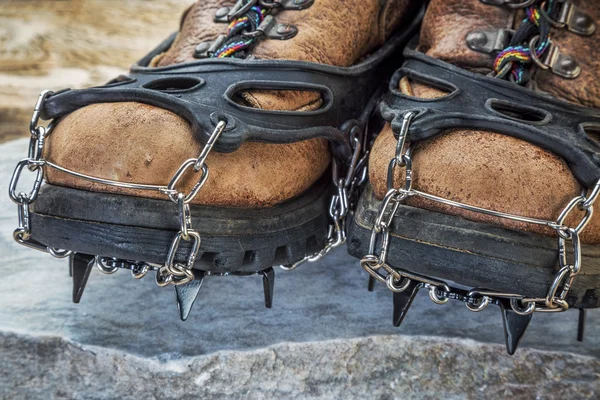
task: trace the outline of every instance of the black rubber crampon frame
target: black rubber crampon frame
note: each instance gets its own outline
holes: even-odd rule
[[[416,111],[407,136],[407,142],[417,143],[441,134],[449,129],[458,128],[487,130],[515,137],[536,145],[557,155],[566,161],[573,174],[584,187],[591,190],[600,178],[600,143],[592,138],[587,132],[600,130],[600,111],[566,102],[545,94],[536,92],[510,82],[474,73],[427,56],[414,50],[405,50],[405,64],[393,75],[390,85],[390,92],[381,103],[380,108],[383,118],[390,122],[396,138],[401,127],[403,115],[408,111]],[[414,81],[448,92],[445,96],[431,99],[408,96],[399,91],[399,82],[405,76]]]
[[[289,143],[318,138],[327,139],[338,166],[344,170],[350,166],[353,151],[350,141],[357,128],[363,130],[386,89],[385,84],[408,41],[417,31],[424,12],[423,7],[413,20],[375,52],[355,66],[338,67],[322,64],[287,60],[223,59],[206,59],[165,67],[150,67],[151,59],[171,48],[175,34],[132,67],[130,74],[118,78],[103,86],[80,90],[65,90],[47,95],[40,111],[42,119],[55,121],[83,107],[97,103],[139,102],[165,109],[180,115],[190,123],[195,138],[205,145],[220,121],[227,123],[213,148],[217,152],[234,152],[244,142]],[[276,208],[289,210],[295,224],[286,231],[280,226],[286,219],[270,220],[277,212],[268,212],[264,222],[260,216],[245,215],[241,218],[258,230],[263,222],[270,228],[260,238],[243,230],[225,238],[221,231],[232,223],[218,223],[235,213],[223,208],[214,211],[212,220],[208,212],[202,212],[199,224],[207,228],[207,217],[215,229],[207,234],[203,233],[203,255],[197,261],[194,281],[176,288],[181,318],[186,319],[199,290],[205,274],[248,274],[258,271],[264,278],[265,303],[269,308],[272,302],[274,275],[271,266],[276,262],[295,262],[324,248],[328,235],[326,216],[329,200],[324,202],[326,193],[314,184],[309,194],[315,198],[313,203],[298,209],[307,193]],[[162,260],[176,231],[174,227],[153,227],[146,236],[143,228],[129,221],[127,215],[117,215],[117,224],[103,223],[107,214],[101,205],[111,208],[120,203],[123,196],[110,195],[94,197],[90,202],[100,199],[100,205],[94,203],[94,212],[87,210],[75,220],[73,214],[79,196],[92,199],[92,193],[45,186],[45,194],[55,195],[33,204],[31,237],[43,246],[62,246],[75,245],[70,264],[73,277],[73,300],[79,302],[94,262],[94,254],[111,257],[119,255],[125,260]],[[263,110],[247,106],[239,101],[239,94],[254,90],[289,90],[319,93],[323,103],[318,109],[311,111],[283,111]],[[154,212],[163,212],[163,206],[153,206],[154,201],[142,201],[133,207],[134,213],[147,206]],[[187,244],[182,244],[183,256],[175,255],[175,261],[187,260]],[[306,221],[298,221],[302,210],[312,211]],[[114,234],[126,229],[124,240],[114,241]],[[170,222],[173,216],[166,212],[165,219]],[[155,216],[150,221],[164,220]],[[92,221],[92,214],[101,216]]]
[[[577,180],[587,189],[593,189],[600,178],[600,145],[589,133],[600,131],[600,111],[575,105],[541,93],[537,93],[509,82],[473,73],[427,56],[412,49],[406,49],[404,65],[394,74],[390,84],[390,91],[380,105],[381,116],[391,124],[394,135],[398,139],[406,112],[415,112],[406,136],[406,141],[413,144],[435,137],[451,129],[462,128],[497,132],[526,141],[558,155],[566,161]],[[523,293],[544,299],[556,276],[557,256],[556,239],[549,237],[507,229],[486,223],[472,221],[459,217],[404,205],[398,207],[391,222],[387,260],[390,266],[413,275],[507,293]],[[597,246],[583,245],[583,261],[589,268],[575,280],[566,300],[569,306],[580,308],[577,340],[583,340],[586,307],[600,307],[600,251]],[[370,186],[364,190],[348,230],[348,252],[355,257],[362,257],[369,252],[372,230],[381,208],[381,201],[377,200]],[[491,298],[491,303],[501,307],[507,350],[510,355],[514,353],[533,315],[517,314],[506,298]],[[417,293],[425,285],[412,279],[404,291],[394,293],[394,326],[400,326]],[[427,99],[404,95],[398,88],[403,77],[446,92],[443,97]],[[447,297],[467,302],[472,299],[468,290],[451,287]],[[375,279],[370,277],[368,290],[372,290]]]
[[[404,115],[410,111],[415,112],[405,140],[413,144],[429,139],[455,128],[475,129],[505,134],[534,144],[563,158],[583,187],[592,190],[600,179],[600,144],[589,134],[600,129],[600,111],[566,102],[502,80],[472,73],[410,49],[405,51],[405,63],[393,76],[390,85],[390,92],[380,104],[382,118],[391,123],[392,130],[397,139],[401,129]],[[470,221],[458,217],[401,205],[392,224],[388,263],[397,268],[470,286],[508,292],[521,291],[529,295],[543,297],[555,278],[558,261],[555,238],[504,229],[490,224]],[[371,189],[367,189],[363,194],[354,219],[349,226],[349,252],[358,257],[367,254],[370,235],[380,202],[375,200]],[[597,246],[583,246],[592,253],[583,256],[591,265],[589,273],[576,280],[568,298],[569,305],[577,307],[598,307],[598,257]],[[402,77],[445,91],[447,95],[431,99],[414,97],[401,93],[398,88]]]
[[[219,59],[210,58],[166,67],[149,67],[150,60],[170,47],[175,37],[171,37],[133,66],[129,75],[119,77],[104,86],[79,90],[64,90],[53,94],[46,99],[41,114],[43,119],[58,119],[80,108],[97,103],[126,102],[140,102],[169,110],[183,117],[191,124],[195,137],[204,145],[220,119],[227,122],[226,128],[213,148],[218,152],[234,152],[245,141],[276,143],[290,143],[315,138],[324,138],[330,142],[333,154],[339,160],[347,161],[352,153],[343,128],[350,121],[366,121],[383,93],[385,80],[393,71],[394,60],[401,60],[403,47],[417,31],[423,11],[402,31],[390,39],[377,51],[358,64],[350,67],[339,67],[315,63],[285,60],[264,60],[227,58]],[[253,90],[286,90],[318,92],[324,102],[319,109],[311,111],[278,111],[258,109],[241,104],[236,98],[238,94]]]

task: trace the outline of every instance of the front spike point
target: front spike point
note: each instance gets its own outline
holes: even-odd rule
[[[260,272],[263,276],[263,285],[265,304],[266,308],[272,308],[273,301],[274,289],[275,273],[272,267]]]
[[[181,320],[186,321],[197,298],[204,280],[205,272],[194,270],[195,279],[187,284],[181,285],[176,285],[175,289],[177,304]]]
[[[402,323],[418,292],[421,288],[422,284],[412,279],[407,288],[401,292],[393,292],[393,325],[398,328]]]
[[[505,337],[507,353],[512,356],[517,350],[519,343],[527,328],[532,318],[533,314],[525,315],[520,315],[513,311],[509,303],[500,302],[500,307],[502,312]]]
[[[582,308],[579,309],[578,330],[577,339],[579,342],[583,342],[584,340],[586,322],[587,314],[587,310]]]
[[[373,292],[374,291],[375,279],[373,276],[369,275],[368,286],[368,290],[369,292]]]
[[[69,256],[70,271],[72,276],[73,288],[73,303],[79,303],[91,272],[95,264],[95,257],[90,255],[78,253],[74,253]]]

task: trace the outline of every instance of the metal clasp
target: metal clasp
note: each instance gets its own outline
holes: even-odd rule
[[[496,30],[480,30],[471,32],[467,35],[466,40],[468,47],[472,50],[484,53],[492,53],[502,51],[508,46],[514,35],[515,31],[508,29],[500,29]]]
[[[596,26],[592,18],[587,14],[582,11],[570,1],[559,0],[560,8],[557,19],[552,19],[544,8],[544,2],[540,8],[540,12],[547,20],[551,25],[557,28],[566,28],[573,33],[584,36],[590,36],[595,32]]]
[[[567,79],[575,79],[581,74],[581,68],[576,59],[560,52],[559,48],[550,41],[548,48],[544,53],[543,59],[540,59],[536,53],[537,44],[539,39],[539,34],[531,39],[529,45],[531,58],[537,66],[543,70],[548,70],[557,75]]]

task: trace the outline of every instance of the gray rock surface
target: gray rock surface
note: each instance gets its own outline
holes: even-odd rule
[[[493,306],[476,315],[455,302],[439,307],[430,302],[425,292],[417,297],[401,329],[391,326],[392,294],[379,285],[373,293],[366,292],[367,277],[358,264],[341,249],[319,263],[305,266],[291,274],[277,270],[273,310],[264,309],[261,277],[209,277],[187,322],[179,321],[173,288],[159,289],[150,276],[139,282],[123,271],[107,277],[94,270],[79,306],[71,303],[71,285],[66,262],[19,246],[11,239],[16,223],[16,207],[5,194],[0,196],[0,258],[3,282],[0,294],[0,398],[218,398],[224,396],[235,398],[438,398],[493,398],[511,396],[526,398],[597,398],[600,391],[600,312],[590,310],[585,343],[576,342],[577,313],[572,311],[556,315],[536,314],[515,357],[505,355],[500,311]],[[15,163],[26,154],[27,141],[19,140],[0,145],[0,193],[5,193]]]

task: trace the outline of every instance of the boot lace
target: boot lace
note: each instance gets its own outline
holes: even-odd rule
[[[497,55],[494,64],[494,70],[496,77],[503,78],[507,78],[520,85],[525,85],[531,80],[531,70],[530,66],[538,59],[546,53],[550,44],[550,31],[551,25],[547,17],[556,13],[555,0],[546,0],[548,1],[537,2],[525,9],[526,17],[514,35],[508,46]]]

